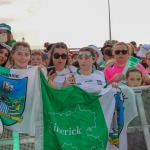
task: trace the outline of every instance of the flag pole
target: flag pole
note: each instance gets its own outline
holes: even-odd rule
[[[110,10],[110,4],[109,0],[108,1],[108,7],[109,19],[109,40],[111,41],[112,40],[111,37],[111,23]]]

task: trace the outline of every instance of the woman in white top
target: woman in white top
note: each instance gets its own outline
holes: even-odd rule
[[[73,66],[69,66],[69,60],[68,49],[66,44],[62,42],[57,42],[59,43],[55,43],[52,47],[50,51],[51,51],[51,55],[50,62],[49,66],[54,66],[56,70],[57,71],[52,74],[51,75],[52,71],[50,71],[48,75],[49,77],[49,84],[52,81],[56,84],[57,88],[61,88],[66,86],[66,84],[65,80],[66,76],[71,73],[76,72],[77,68]],[[69,83],[68,83],[69,85],[71,84]]]

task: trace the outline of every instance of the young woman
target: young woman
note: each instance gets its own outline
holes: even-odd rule
[[[62,42],[57,42],[59,43],[55,43],[52,47],[51,50],[51,55],[49,67],[52,66],[54,66],[56,70],[56,72],[52,74],[51,73],[50,71],[48,75],[49,77],[49,84],[52,81],[56,84],[57,88],[61,88],[66,86],[66,84],[65,79],[67,75],[73,72],[76,72],[77,68],[73,66],[69,66],[69,60],[68,49],[66,44]]]
[[[10,51],[5,47],[0,44],[0,66],[5,67],[5,65],[9,57],[10,53]]]

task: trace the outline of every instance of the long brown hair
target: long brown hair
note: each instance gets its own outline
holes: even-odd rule
[[[10,51],[5,47],[0,44],[0,51],[2,49],[6,49],[8,52],[7,60],[0,66],[5,67],[6,64],[10,55]]]
[[[53,62],[53,55],[56,47],[57,48],[61,48],[65,49],[67,53],[67,57],[66,64],[64,65],[69,65],[69,60],[68,49],[67,45],[63,42],[58,42],[56,43],[55,43],[52,47],[50,51],[51,51],[51,53],[50,62],[48,66],[53,66],[54,65]]]

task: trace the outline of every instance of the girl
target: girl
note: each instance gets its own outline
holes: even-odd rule
[[[5,65],[9,57],[10,53],[10,51],[5,47],[0,44],[0,66],[5,67]]]
[[[131,87],[140,86],[141,86],[142,82],[142,71],[135,67],[132,67],[128,69],[126,75],[126,84]]]
[[[11,67],[11,68],[16,69],[27,69],[32,68],[30,67],[32,66],[28,65],[30,61],[31,57],[31,52],[30,45],[28,43],[24,42],[16,42],[12,48],[11,55],[12,61],[13,59],[13,63]]]
[[[49,77],[49,81],[48,81],[49,83],[53,81],[57,87],[57,88],[61,88],[66,86],[66,84],[65,79],[68,74],[74,72],[76,72],[77,68],[73,66],[69,66],[69,60],[68,49],[66,44],[62,42],[57,42],[59,43],[56,43],[52,46],[51,51],[51,55],[49,67],[52,66],[54,66],[56,70],[56,73],[51,74],[51,73],[50,71],[48,75]],[[70,86],[70,83],[69,84]]]
[[[95,62],[96,61],[95,56],[93,49],[94,48],[88,47],[84,47],[79,50],[78,58],[77,58],[79,65],[80,68],[77,70],[76,81],[76,85],[82,88],[83,89],[88,91],[92,93],[98,93],[103,89],[106,84],[105,78],[103,72],[102,72],[98,70],[93,69],[93,65]]]
[[[88,47],[84,47],[79,50],[78,58],[77,58],[79,65],[79,69],[77,69],[75,77],[71,75],[68,77],[67,77],[65,81],[66,85],[71,85],[73,84],[80,87],[81,88],[91,93],[95,94],[99,94],[103,88],[107,85],[105,79],[105,77],[102,71],[96,70],[93,67],[93,65],[95,62],[96,61],[95,56],[93,49],[94,48]],[[118,84],[114,83],[113,82],[112,87],[118,87]]]

